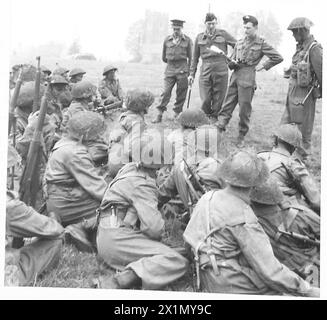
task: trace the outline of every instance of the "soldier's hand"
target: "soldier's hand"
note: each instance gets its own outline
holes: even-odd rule
[[[194,81],[194,77],[193,76],[189,76],[188,79],[188,85],[191,86],[192,86],[192,85]]]

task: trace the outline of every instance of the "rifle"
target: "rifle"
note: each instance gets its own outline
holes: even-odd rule
[[[305,243],[311,244],[319,247],[320,245],[320,241],[316,239],[312,238],[308,236],[303,235],[293,232],[291,232],[283,231],[279,229],[278,232],[280,232],[280,233],[291,237],[297,240],[299,240]]]
[[[39,183],[39,162],[42,150],[41,140],[42,138],[42,131],[47,109],[47,102],[49,91],[50,85],[48,85],[42,98],[41,105],[38,117],[37,125],[34,133],[33,138],[30,144],[26,163],[22,177],[20,183],[20,199],[28,205],[34,207],[36,200],[36,195],[38,191]]]
[[[112,110],[117,109],[122,107],[123,103],[122,101],[118,101],[108,105],[103,105],[101,104],[97,106],[92,110],[95,112],[102,113],[104,116],[108,111]]]
[[[33,105],[33,113],[37,111],[39,108],[40,83],[41,79],[41,75],[40,60],[40,56],[39,56],[35,58],[38,61],[37,66],[36,78],[35,83],[35,87]]]
[[[301,190],[302,189],[300,185],[298,180],[291,170],[284,164],[286,163],[281,162],[281,163],[287,174],[291,180],[291,184],[297,189]]]
[[[187,170],[188,176],[188,180],[191,180],[192,178],[196,185],[195,187],[200,190],[202,194],[206,193],[206,192],[210,191],[209,188],[206,187],[205,184],[202,179],[198,174],[197,172],[193,172],[193,171],[187,163],[183,157],[183,160],[182,160]]]

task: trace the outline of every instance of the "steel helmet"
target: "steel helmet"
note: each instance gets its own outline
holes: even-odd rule
[[[110,71],[112,70],[117,71],[118,70],[117,67],[111,66],[113,65],[109,65],[105,67],[103,71],[103,75],[104,75]]]
[[[80,68],[75,68],[71,70],[69,74],[69,77],[71,77],[75,76],[79,74],[84,74],[87,72]]]
[[[182,126],[191,128],[195,128],[208,123],[208,119],[206,115],[202,110],[198,109],[188,109],[184,111],[177,117],[179,122]]]
[[[302,135],[298,128],[296,124],[282,124],[277,130],[274,134],[274,136],[283,141],[295,147],[301,147]]]
[[[87,98],[95,94],[96,92],[96,86],[94,85],[89,81],[83,81],[76,83],[72,88],[72,97],[76,99],[77,98],[81,99],[82,98]]]
[[[83,137],[83,141],[87,141],[96,140],[100,135],[104,133],[106,129],[106,125],[103,117],[99,114],[95,112],[89,111],[80,111],[73,115],[69,120],[67,124],[67,131],[70,137],[77,139]]]
[[[66,75],[69,71],[69,70],[63,67],[56,67],[58,68],[54,69],[52,74],[55,75],[65,76],[65,73]]]
[[[305,17],[298,17],[294,19],[293,19],[289,25],[287,29],[290,30],[302,28],[308,29],[309,30],[311,26],[315,25],[307,18]]]
[[[45,66],[41,66],[41,70],[43,73],[47,73],[49,75],[52,73],[50,69]]]
[[[142,91],[137,89],[135,90],[127,91],[125,103],[127,109],[128,109],[135,112],[140,112],[146,110],[154,101],[154,95],[149,91]]]
[[[51,78],[50,84],[67,84],[68,86],[68,82],[63,76],[56,74],[53,73],[52,77]]]
[[[220,176],[229,184],[234,186],[243,187],[253,187],[261,184],[268,179],[269,175],[269,170],[265,162],[256,155],[246,151],[240,151],[230,155],[222,164],[220,168]]]
[[[251,201],[253,201],[257,203],[269,205],[275,205],[280,203],[284,200],[283,194],[279,186],[277,181],[275,177],[270,176],[269,179],[262,184],[254,187],[251,191],[250,197]]]

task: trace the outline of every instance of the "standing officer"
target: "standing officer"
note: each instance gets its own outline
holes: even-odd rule
[[[173,34],[167,37],[164,41],[162,55],[162,61],[168,64],[165,71],[164,90],[161,96],[161,103],[157,106],[158,114],[153,123],[157,123],[162,121],[163,112],[167,110],[166,107],[170,100],[172,90],[176,83],[176,98],[174,110],[176,116],[181,112],[187,95],[189,68],[191,63],[192,53],[192,40],[182,32],[184,21],[175,19],[171,20],[172,24]]]
[[[245,33],[245,37],[237,42],[232,55],[233,61],[229,63],[229,68],[234,71],[231,76],[228,92],[222,109],[219,113],[218,120],[218,126],[222,132],[224,131],[231,118],[237,103],[239,103],[239,114],[240,118],[239,125],[239,135],[237,141],[237,146],[242,147],[244,144],[244,138],[249,129],[249,125],[252,108],[251,103],[256,88],[255,75],[255,71],[268,70],[283,61],[282,56],[261,37],[257,36],[257,30],[258,22],[256,18],[247,14],[243,19]],[[270,58],[261,65],[258,65],[264,55]]]
[[[216,28],[217,22],[216,16],[212,13],[208,13],[205,18],[206,30],[205,32],[199,34],[196,38],[194,46],[193,56],[189,80],[190,84],[193,83],[199,59],[200,56],[202,59],[201,71],[199,81],[200,91],[200,95],[202,102],[202,110],[208,115],[216,119],[224,100],[227,88],[228,80],[228,70],[225,58],[209,48],[214,45],[226,54],[228,45],[234,47],[237,40],[224,30]]]
[[[303,17],[299,17],[292,20],[288,28],[293,32],[293,36],[297,42],[296,51],[292,58],[292,64],[285,74],[285,78],[290,78],[289,82],[289,86],[286,103],[286,108],[280,123],[297,123],[302,133],[302,137],[303,147],[307,154],[311,154],[311,137],[313,128],[315,113],[315,106],[317,98],[321,98],[322,88],[322,47],[314,38],[310,33],[310,27],[314,24],[308,19]]]

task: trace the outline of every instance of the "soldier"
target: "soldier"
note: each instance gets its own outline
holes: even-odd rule
[[[113,103],[121,101],[122,104],[123,102],[123,92],[119,81],[116,77],[116,71],[119,71],[116,67],[109,65],[104,68],[103,73],[104,79],[100,82],[98,90],[103,100],[104,105],[109,105]]]
[[[146,125],[144,117],[148,112],[148,110],[154,101],[154,95],[148,91],[143,91],[136,89],[127,92],[126,99],[126,105],[127,111],[121,114],[118,121],[119,123],[119,128],[111,132],[109,138],[110,144],[108,152],[109,175],[114,178],[121,167],[125,164],[128,163],[133,152],[132,150],[133,146],[138,146],[138,141],[146,128]],[[127,147],[127,149],[123,148]]]
[[[68,108],[72,100],[72,96],[69,88],[69,84],[67,80],[63,77],[59,75],[53,75],[49,85],[50,85],[50,94],[48,98],[48,102],[47,113],[53,117],[56,124],[58,134],[60,133],[60,129],[63,118],[63,111]]]
[[[182,110],[187,94],[189,69],[192,57],[192,40],[182,32],[184,21],[175,19],[171,20],[172,24],[173,34],[167,37],[164,41],[163,45],[162,58],[163,62],[167,64],[165,72],[164,85],[164,90],[161,96],[161,103],[157,106],[158,112],[157,118],[152,123],[157,123],[162,121],[163,112],[167,110],[166,107],[170,100],[172,90],[176,83],[176,96],[175,107],[173,108],[176,118]]]
[[[206,31],[198,35],[195,41],[189,80],[190,84],[193,83],[196,72],[199,59],[201,56],[202,60],[201,72],[199,77],[200,95],[202,102],[202,110],[211,117],[216,120],[226,94],[228,79],[228,70],[225,58],[212,50],[211,49],[212,46],[217,47],[223,51],[226,55],[228,46],[234,47],[237,40],[224,30],[216,28],[217,22],[217,17],[212,13],[207,13],[205,20],[206,27]]]
[[[63,67],[57,67],[57,68],[53,70],[52,75],[53,76],[57,75],[62,76],[68,83],[69,81],[68,75],[69,71],[69,70]]]
[[[293,202],[308,206],[313,210],[320,213],[320,194],[319,189],[314,179],[310,174],[302,161],[294,157],[294,153],[296,148],[300,147],[302,137],[300,132],[295,124],[285,124],[280,126],[274,135],[275,139],[275,145],[271,151],[258,152],[258,156],[266,161],[267,164],[271,173],[278,181],[279,186],[286,197]],[[301,198],[304,197],[305,201]]]
[[[44,83],[50,81],[50,79],[52,71],[45,66],[41,66],[42,75],[41,76],[41,83]]]
[[[198,275],[204,292],[213,292],[243,294],[279,294],[283,293],[304,296],[319,296],[319,289],[311,287],[309,283],[305,281],[278,261],[274,256],[269,239],[260,225],[254,213],[249,205],[251,188],[264,182],[269,177],[269,171],[263,161],[254,155],[244,151],[241,151],[228,157],[222,164],[220,168],[221,174],[227,185],[226,189],[215,191],[210,191],[203,196],[196,205],[183,236],[186,242],[193,248],[197,265]]]
[[[71,70],[69,74],[70,79],[70,83],[72,87],[73,85],[73,84],[77,83],[83,80],[83,77],[86,72],[83,69],[79,68],[75,68]]]
[[[84,226],[81,222],[85,219],[90,219],[95,217],[96,211],[100,204],[104,195],[107,185],[103,177],[99,175],[95,167],[86,145],[90,141],[97,140],[106,129],[103,117],[96,113],[88,111],[83,112],[79,112],[70,119],[67,124],[67,134],[56,143],[49,158],[45,174],[45,179],[47,198],[47,210],[54,211],[60,216],[63,226],[75,224],[68,229],[73,233],[75,232],[85,238],[86,247],[93,248],[88,240]]]
[[[143,157],[139,163],[128,163],[121,169],[116,177],[110,184],[101,203],[97,240],[97,245],[99,257],[112,268],[121,272],[113,276],[104,276],[99,278],[98,286],[102,288],[123,289],[142,286],[143,289],[155,290],[162,288],[183,276],[187,271],[188,261],[176,251],[160,242],[164,229],[164,221],[157,207],[157,190],[155,182],[156,170],[164,164],[164,157],[163,146],[160,141],[154,140],[151,144],[142,145],[142,153]],[[145,157],[152,154],[154,157],[153,162]]]
[[[196,128],[197,128],[203,125],[208,124],[208,119],[205,114],[202,110],[191,109],[187,109],[182,112],[177,119],[181,127],[173,131],[169,134],[167,138],[170,143],[172,143],[174,151],[174,158],[173,163],[178,165],[183,158],[192,157],[195,152],[195,139],[194,137]]]
[[[229,69],[234,70],[231,76],[227,95],[222,108],[218,115],[218,120],[217,124],[220,130],[224,131],[231,118],[237,103],[239,103],[239,134],[237,140],[237,147],[244,147],[244,138],[249,129],[250,118],[252,109],[251,103],[256,87],[256,83],[255,79],[256,71],[267,70],[283,61],[282,56],[261,37],[257,35],[258,22],[255,17],[247,15],[243,17],[243,21],[245,33],[245,37],[237,42],[231,58],[233,59],[229,64]],[[264,55],[270,58],[262,64],[259,64]]]
[[[19,200],[17,193],[7,190],[6,219],[6,240],[5,263],[5,286],[25,286],[32,285],[38,275],[40,275],[56,266],[59,260],[62,246],[64,229],[58,222],[55,214],[50,213],[48,217],[40,214],[31,207],[26,206],[23,202]],[[37,237],[37,239],[29,244],[19,249],[15,249],[11,247],[12,237]],[[19,156],[13,147],[8,146],[8,168],[14,166]]]
[[[286,108],[280,123],[297,123],[302,133],[302,137],[303,147],[307,155],[311,155],[311,137],[313,129],[315,114],[315,107],[317,98],[321,98],[322,90],[322,47],[314,38],[310,33],[310,27],[314,24],[308,19],[303,17],[299,17],[292,20],[288,28],[293,32],[293,36],[297,42],[296,51],[292,58],[292,65],[286,72],[285,77],[290,79],[286,103]]]
[[[261,185],[253,188],[250,195],[251,201],[251,206],[261,225],[268,236],[275,255],[278,260],[290,269],[305,279],[309,276],[309,270],[315,262],[319,267],[319,247],[313,244],[314,239],[320,239],[320,217],[308,208],[298,205],[292,205],[287,201],[285,202],[283,194],[279,187],[275,178],[272,177]],[[298,239],[305,236],[309,241]],[[289,235],[281,233],[286,231]]]

